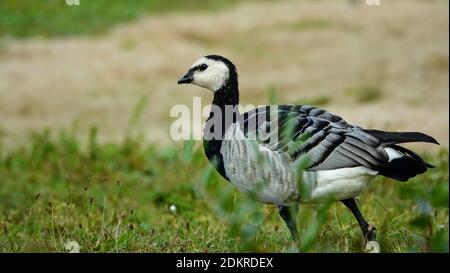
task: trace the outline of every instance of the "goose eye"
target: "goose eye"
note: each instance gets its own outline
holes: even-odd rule
[[[203,64],[199,66],[198,69],[199,71],[203,71],[207,69],[208,66],[205,64]]]

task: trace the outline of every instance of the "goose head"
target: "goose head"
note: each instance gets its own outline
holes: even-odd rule
[[[185,75],[178,80],[178,84],[193,84],[210,90],[215,92],[224,88],[228,87],[232,89],[237,88],[237,74],[235,65],[229,60],[224,57],[217,55],[209,55],[201,58],[192,64]]]

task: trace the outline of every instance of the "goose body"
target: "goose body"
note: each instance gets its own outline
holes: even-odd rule
[[[205,154],[221,175],[243,192],[254,194],[258,200],[264,203],[277,205],[280,210],[280,215],[288,226],[294,239],[298,239],[294,214],[287,208],[296,207],[298,203],[315,203],[327,201],[342,201],[354,214],[367,240],[374,242],[375,238],[374,229],[364,219],[358,208],[354,198],[369,186],[378,174],[400,181],[406,181],[410,178],[425,172],[431,165],[423,161],[421,157],[412,151],[397,144],[408,142],[428,142],[438,144],[433,137],[417,132],[386,132],[378,130],[367,129],[348,123],[340,117],[320,108],[304,105],[275,105],[257,108],[241,114],[236,107],[239,103],[238,78],[235,65],[225,58],[217,55],[209,55],[196,61],[178,83],[192,83],[211,90],[214,94],[211,113],[204,126],[203,134]]]
[[[238,122],[233,124],[227,129],[220,151],[227,179],[244,192],[253,192],[261,202],[279,205],[288,205],[294,202],[305,203],[313,203],[331,200],[342,200],[356,196],[369,185],[378,172],[365,166],[343,165],[333,169],[317,167],[300,170],[298,165],[305,160],[308,164],[307,152],[312,150],[306,150],[302,155],[293,157],[290,153],[269,144],[260,143],[246,136],[242,124]],[[298,187],[307,189],[300,195]]]
[[[358,126],[350,125],[341,118],[324,110],[310,106],[284,105],[259,108],[242,114],[226,128],[219,148],[209,152],[209,147],[205,146],[206,151],[221,159],[219,169],[223,170],[222,175],[244,192],[254,193],[261,202],[279,205],[288,205],[296,202],[303,203],[315,203],[325,201],[338,201],[354,197],[369,186],[375,177],[392,161],[408,155],[392,147],[387,147],[383,141]],[[431,165],[416,159],[413,173],[400,175],[411,177],[426,170]],[[283,140],[286,124],[291,122],[292,132]],[[415,133],[415,137],[430,141],[425,135]],[[268,116],[276,116],[273,122],[267,122]],[[277,134],[274,142],[269,139],[273,134]],[[306,164],[299,173],[300,163]],[[209,129],[208,123],[216,121],[209,119],[205,127]],[[300,187],[305,189],[302,193],[298,192]],[[209,132],[205,130],[204,135],[208,136]],[[259,126],[257,120],[263,120]],[[386,145],[393,145],[390,141]]]
[[[242,191],[248,193],[254,193],[259,201],[269,204],[284,205],[289,205],[296,202],[303,203],[318,203],[332,199],[337,201],[350,198],[356,196],[362,191],[368,187],[378,172],[374,171],[362,166],[336,169],[334,170],[321,170],[317,171],[309,170],[298,172],[296,162],[291,160],[287,154],[265,149],[255,151],[255,145],[248,141],[224,141],[221,151],[224,161],[224,168],[230,182]],[[304,187],[310,190],[301,194],[300,192],[299,187]],[[241,130],[233,126],[228,134],[234,130]]]
[[[378,173],[363,166],[343,168],[331,170],[306,170],[299,173],[296,164],[299,160],[293,161],[287,153],[270,150],[264,146],[259,148],[259,144],[247,139],[241,140],[232,140],[238,135],[238,139],[242,139],[243,133],[239,124],[233,124],[226,133],[225,140],[222,144],[220,151],[223,161],[225,172],[230,182],[244,192],[254,193],[261,202],[280,205],[288,205],[294,202],[307,203],[312,203],[329,200],[331,197],[335,200],[341,200],[353,197],[357,195],[366,188]],[[303,195],[298,194],[301,186],[311,189]]]

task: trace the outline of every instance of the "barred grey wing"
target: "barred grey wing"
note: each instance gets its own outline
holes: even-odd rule
[[[243,114],[240,121],[246,137],[255,139],[261,145],[268,149],[288,154],[292,161],[296,161],[302,158],[307,158],[309,170],[328,170],[341,168],[363,166],[373,169],[377,169],[384,166],[388,163],[388,156],[380,141],[360,127],[349,124],[340,117],[322,109],[309,106],[295,105],[283,105],[279,106],[269,106],[258,108]]]

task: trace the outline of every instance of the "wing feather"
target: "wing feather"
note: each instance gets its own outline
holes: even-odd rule
[[[254,136],[261,146],[262,144],[265,148],[283,153],[287,153],[293,162],[302,158],[306,157],[308,161],[308,168],[312,170],[325,170],[350,167],[363,166],[373,169],[381,168],[388,163],[388,156],[381,144],[380,140],[366,132],[362,128],[349,124],[340,117],[324,110],[310,106],[290,105],[282,105],[277,107],[262,107],[242,114],[244,133],[246,137]]]

